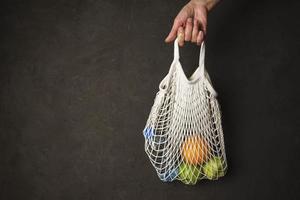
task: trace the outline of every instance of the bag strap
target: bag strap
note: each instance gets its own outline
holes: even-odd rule
[[[198,77],[203,78],[203,79],[207,84],[207,86],[212,95],[216,97],[217,95],[217,93],[212,86],[210,80],[208,73],[205,70],[204,64],[205,54],[205,44],[203,41],[201,44],[199,56],[199,64],[197,68],[194,72],[190,78],[192,80],[197,80]],[[159,86],[160,90],[162,91],[166,91],[169,83],[170,76],[172,72],[174,67],[179,67],[182,73],[185,75],[179,61],[179,51],[178,40],[177,38],[174,42],[174,59],[172,64],[169,70],[169,72],[160,83]],[[179,65],[175,63],[177,63],[178,61]]]
[[[175,60],[179,60],[180,56],[179,55],[179,49],[178,42],[178,38],[176,38],[174,42],[174,60],[177,59]]]
[[[199,70],[201,78],[202,77],[204,77],[205,67],[204,68],[205,56],[205,45],[204,40],[201,44],[199,55],[199,59],[198,68],[200,68],[195,70],[197,71]],[[178,38],[176,38],[174,42],[174,60],[178,60],[179,61],[180,56],[179,51]]]
[[[204,77],[205,67],[204,68],[205,56],[205,45],[204,40],[201,44],[199,56],[199,65],[201,77]]]

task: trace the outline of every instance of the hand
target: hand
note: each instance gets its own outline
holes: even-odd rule
[[[166,43],[174,41],[178,36],[178,42],[180,46],[184,46],[184,41],[190,41],[199,45],[201,44],[203,40],[206,33],[207,19],[207,12],[215,5],[218,0],[192,0],[187,4],[186,4],[178,14],[174,21],[173,26],[169,34],[165,40]]]

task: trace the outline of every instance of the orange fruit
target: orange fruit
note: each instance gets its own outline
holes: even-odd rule
[[[199,164],[199,165],[205,162],[208,156],[208,146],[206,142],[199,136],[198,135],[194,135],[189,137],[183,142],[181,152],[183,158],[186,163],[197,165]]]

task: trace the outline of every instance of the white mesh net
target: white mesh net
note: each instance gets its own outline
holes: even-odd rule
[[[227,166],[221,121],[221,115],[218,103],[216,97],[216,93],[211,84],[210,78],[204,67],[205,43],[201,45],[199,60],[199,66],[189,79],[185,75],[179,61],[179,51],[177,39],[174,43],[174,60],[167,75],[160,84],[158,93],[156,95],[150,114],[143,132],[145,139],[145,150],[160,179],[166,182],[172,181],[177,179],[186,184],[196,184],[197,180],[205,179],[215,180],[225,175]]]

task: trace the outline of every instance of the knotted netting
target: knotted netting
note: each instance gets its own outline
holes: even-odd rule
[[[225,175],[227,166],[221,121],[221,115],[219,105],[216,98],[217,94],[213,88],[208,74],[204,67],[205,45],[203,41],[200,49],[199,66],[195,71],[190,78],[186,77],[179,60],[179,50],[177,38],[174,43],[174,59],[169,70],[169,72],[161,82],[143,132],[145,139],[145,151],[149,158],[159,177],[162,181],[169,182],[175,180],[179,180],[186,184],[194,184],[201,179],[206,179],[215,180]]]

